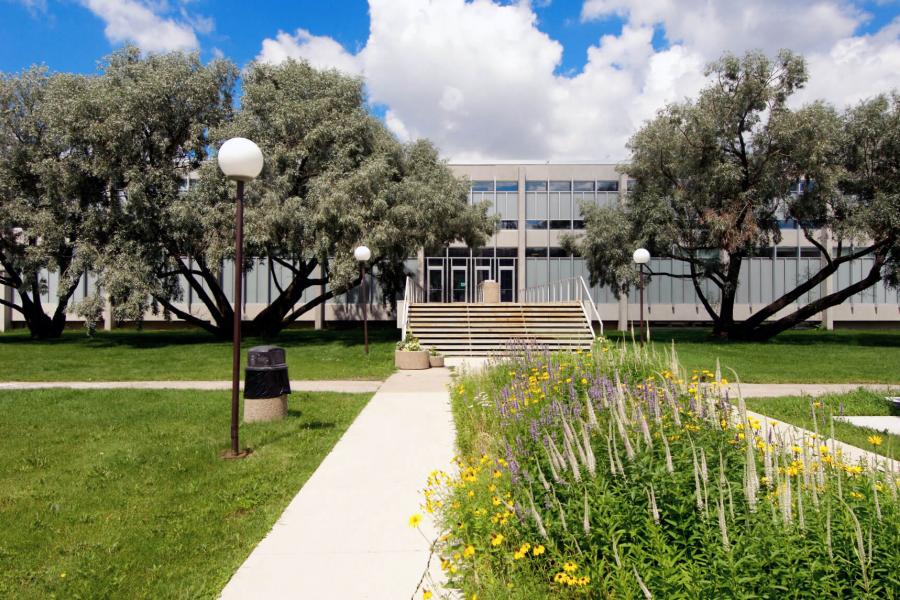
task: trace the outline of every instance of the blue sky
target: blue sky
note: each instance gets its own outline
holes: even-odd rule
[[[625,143],[641,124],[666,103],[692,97],[706,82],[703,67],[726,51],[793,49],[806,57],[811,81],[795,100],[799,103],[821,98],[842,107],[900,86],[900,0],[463,0],[297,0],[289,2],[221,0],[0,0],[0,72],[15,72],[39,63],[55,71],[94,72],[101,58],[128,40],[147,51],[197,50],[205,60],[222,55],[242,66],[257,57],[272,62],[295,58],[365,78],[371,108],[400,139],[428,137],[453,159],[619,160],[625,157]]]
[[[368,3],[364,0],[341,0],[335,3],[309,0],[297,0],[289,2],[250,2],[235,0],[195,0],[188,5],[191,11],[214,18],[215,28],[211,33],[200,35],[202,56],[212,59],[214,47],[239,64],[249,62],[259,53],[261,40],[276,34],[280,30],[291,31],[301,27],[316,35],[327,35],[352,52],[364,48],[369,34]],[[105,22],[75,0],[47,0],[44,5],[12,0],[0,0],[0,71],[15,72],[34,64],[45,64],[55,71],[94,72],[98,60],[121,44],[109,42],[104,35]],[[621,32],[623,20],[617,17],[588,22],[580,22],[581,2],[558,0],[546,6],[536,6],[540,29],[564,44],[560,73],[572,72],[584,66],[587,48],[597,42],[602,34]]]

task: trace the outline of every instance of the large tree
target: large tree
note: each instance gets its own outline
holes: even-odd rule
[[[738,339],[767,339],[882,281],[897,286],[900,269],[900,177],[900,96],[879,96],[843,113],[820,101],[792,110],[787,101],[808,79],[803,58],[784,50],[773,60],[757,52],[738,57],[727,55],[707,69],[712,81],[695,100],[668,105],[632,137],[628,145],[632,158],[623,169],[636,183],[623,204],[610,208],[585,207],[585,237],[568,241],[585,256],[593,279],[607,285],[620,294],[637,283],[629,249],[644,245],[657,257],[669,258],[686,266],[676,273],[656,272],[650,276],[688,278],[713,323],[715,335]],[[794,219],[803,237],[823,254],[821,268],[743,321],[735,320],[734,309],[741,268],[748,256],[780,242],[782,219]],[[862,278],[804,304],[801,298],[836,273],[841,264],[872,256],[872,266]],[[827,231],[833,238],[832,245],[823,241]],[[714,298],[707,294],[708,282],[716,293]]]
[[[71,107],[92,94],[92,82],[86,78],[72,75],[50,75],[44,68],[34,68],[17,75],[0,74],[0,284],[14,288],[15,297],[12,302],[0,297],[0,303],[21,314],[34,338],[59,337],[65,325],[70,302],[90,261],[93,241],[106,224],[108,201],[106,182],[91,169],[91,146],[79,135],[70,118]],[[42,299],[48,292],[47,272],[58,274],[58,292],[49,300],[56,305],[50,313],[45,311]]]
[[[484,207],[468,207],[466,182],[454,177],[429,143],[421,141],[401,145],[366,108],[362,81],[335,71],[318,71],[306,63],[291,60],[279,65],[251,64],[244,73],[240,108],[209,131],[212,148],[234,135],[253,139],[263,151],[265,164],[261,177],[246,186],[246,270],[254,258],[266,258],[282,267],[283,276],[274,280],[278,292],[269,304],[245,326],[247,332],[273,336],[304,313],[358,283],[357,266],[351,251],[361,242],[373,249],[372,265],[388,288],[396,287],[404,260],[421,248],[441,246],[459,238],[478,245],[494,227]],[[148,73],[126,82],[135,102],[122,104],[122,119],[146,121],[148,134],[133,140],[131,177],[122,186],[129,200],[124,206],[117,237],[118,251],[108,254],[106,282],[120,281],[116,289],[126,292],[137,268],[142,282],[151,270],[156,282],[153,290],[132,286],[141,292],[133,302],[123,296],[115,300],[137,307],[146,290],[170,314],[222,336],[230,336],[233,314],[227,291],[231,285],[220,273],[224,262],[233,258],[234,188],[223,177],[214,161],[197,162],[204,155],[196,148],[191,163],[200,175],[188,192],[179,194],[170,176],[172,168],[149,169],[150,174],[165,171],[162,183],[151,177],[153,193],[148,192],[146,164],[137,157],[179,158],[159,153],[156,132],[169,117],[171,88],[164,72],[153,74],[157,67],[150,63],[139,66]],[[180,306],[182,281],[189,287],[206,314],[189,313]],[[317,289],[313,298],[301,303],[305,289]],[[318,292],[326,281],[330,289]]]

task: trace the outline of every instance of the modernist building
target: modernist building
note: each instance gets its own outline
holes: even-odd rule
[[[459,244],[408,260],[406,267],[424,289],[430,302],[475,302],[479,283],[487,279],[499,281],[502,301],[521,301],[525,290],[589,276],[583,258],[566,254],[559,243],[563,234],[577,234],[583,227],[581,208],[585,203],[609,205],[627,201],[629,182],[615,164],[526,162],[516,163],[452,163],[452,171],[471,180],[470,202],[487,201],[498,218],[498,229],[483,248],[471,249]],[[807,278],[825,260],[791,221],[782,222],[782,242],[744,261],[734,316],[743,319]],[[709,320],[689,280],[658,276],[649,283],[646,292],[648,318],[655,323],[701,323]],[[877,324],[900,324],[900,294],[880,283],[813,318],[830,328],[834,323]],[[245,314],[251,318],[278,294],[273,278],[286,276],[281,266],[260,258],[245,275],[244,292]],[[617,299],[609,290],[597,285],[590,291],[602,319],[609,326],[623,326],[638,313],[635,296]],[[353,290],[302,316],[301,320],[318,322],[360,318],[360,290]],[[873,259],[865,258],[842,266],[838,273],[801,299],[803,303],[864,277]],[[375,318],[394,319],[374,284],[369,286],[370,315]],[[202,318],[204,307],[193,299],[187,285],[181,307]],[[684,267],[679,262],[653,259],[651,269],[677,273]],[[53,306],[56,295],[57,277],[48,272],[44,303]],[[230,296],[233,266],[226,262],[221,269],[223,289]],[[1,306],[0,331],[21,317]],[[92,289],[93,279],[87,276],[73,298],[76,303]],[[715,302],[716,290],[711,284],[703,293]],[[321,290],[307,290],[301,303],[319,294]],[[0,293],[12,299],[10,289],[0,289]],[[162,318],[147,314],[148,322]]]

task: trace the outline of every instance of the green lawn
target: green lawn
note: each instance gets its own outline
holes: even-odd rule
[[[226,380],[231,378],[231,342],[220,340],[204,332],[192,329],[153,331],[120,330],[111,332],[99,332],[89,338],[84,330],[69,330],[58,340],[32,341],[25,330],[0,335],[0,381]],[[310,329],[286,330],[273,342],[250,338],[244,341],[243,350],[256,345],[274,343],[286,349],[290,378],[295,379],[383,379],[393,372],[393,349],[400,332],[394,327],[370,327],[370,355],[364,355],[361,324],[359,328],[316,331]]]
[[[651,330],[651,340],[668,346],[674,339],[679,359],[686,369],[713,369],[719,357],[725,375],[731,378],[728,368],[734,369],[742,381],[757,383],[883,383],[900,384],[900,330],[873,331],[845,330],[828,331],[810,330],[787,331],[767,342],[731,342],[712,339],[707,328],[659,328]]]
[[[370,395],[328,393],[291,395],[289,418],[278,423],[242,425],[242,446],[254,449],[250,458],[235,461],[218,458],[229,439],[229,396],[222,392],[46,390],[2,393],[3,434],[0,443],[0,598],[214,598],[257,544],[366,403]]]
[[[889,406],[884,399],[884,395],[862,390],[846,394],[832,394],[814,397],[786,397],[751,399],[746,401],[748,409],[771,417],[777,420],[813,430],[811,403],[818,402],[822,405],[816,408],[820,432],[827,435],[830,430],[827,420],[827,414],[851,416],[879,416],[892,414]],[[893,458],[900,458],[900,435],[878,433],[883,439],[881,446],[875,447],[866,439],[874,433],[871,429],[863,428],[834,420],[834,435],[839,440],[866,450],[872,450]]]

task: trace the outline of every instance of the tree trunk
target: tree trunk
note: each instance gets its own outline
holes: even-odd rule
[[[731,255],[725,280],[725,284],[721,289],[721,301],[717,319],[714,320],[713,335],[718,338],[730,338],[731,334],[735,328],[734,311],[735,300],[738,287],[741,264],[741,260],[740,256]]]

